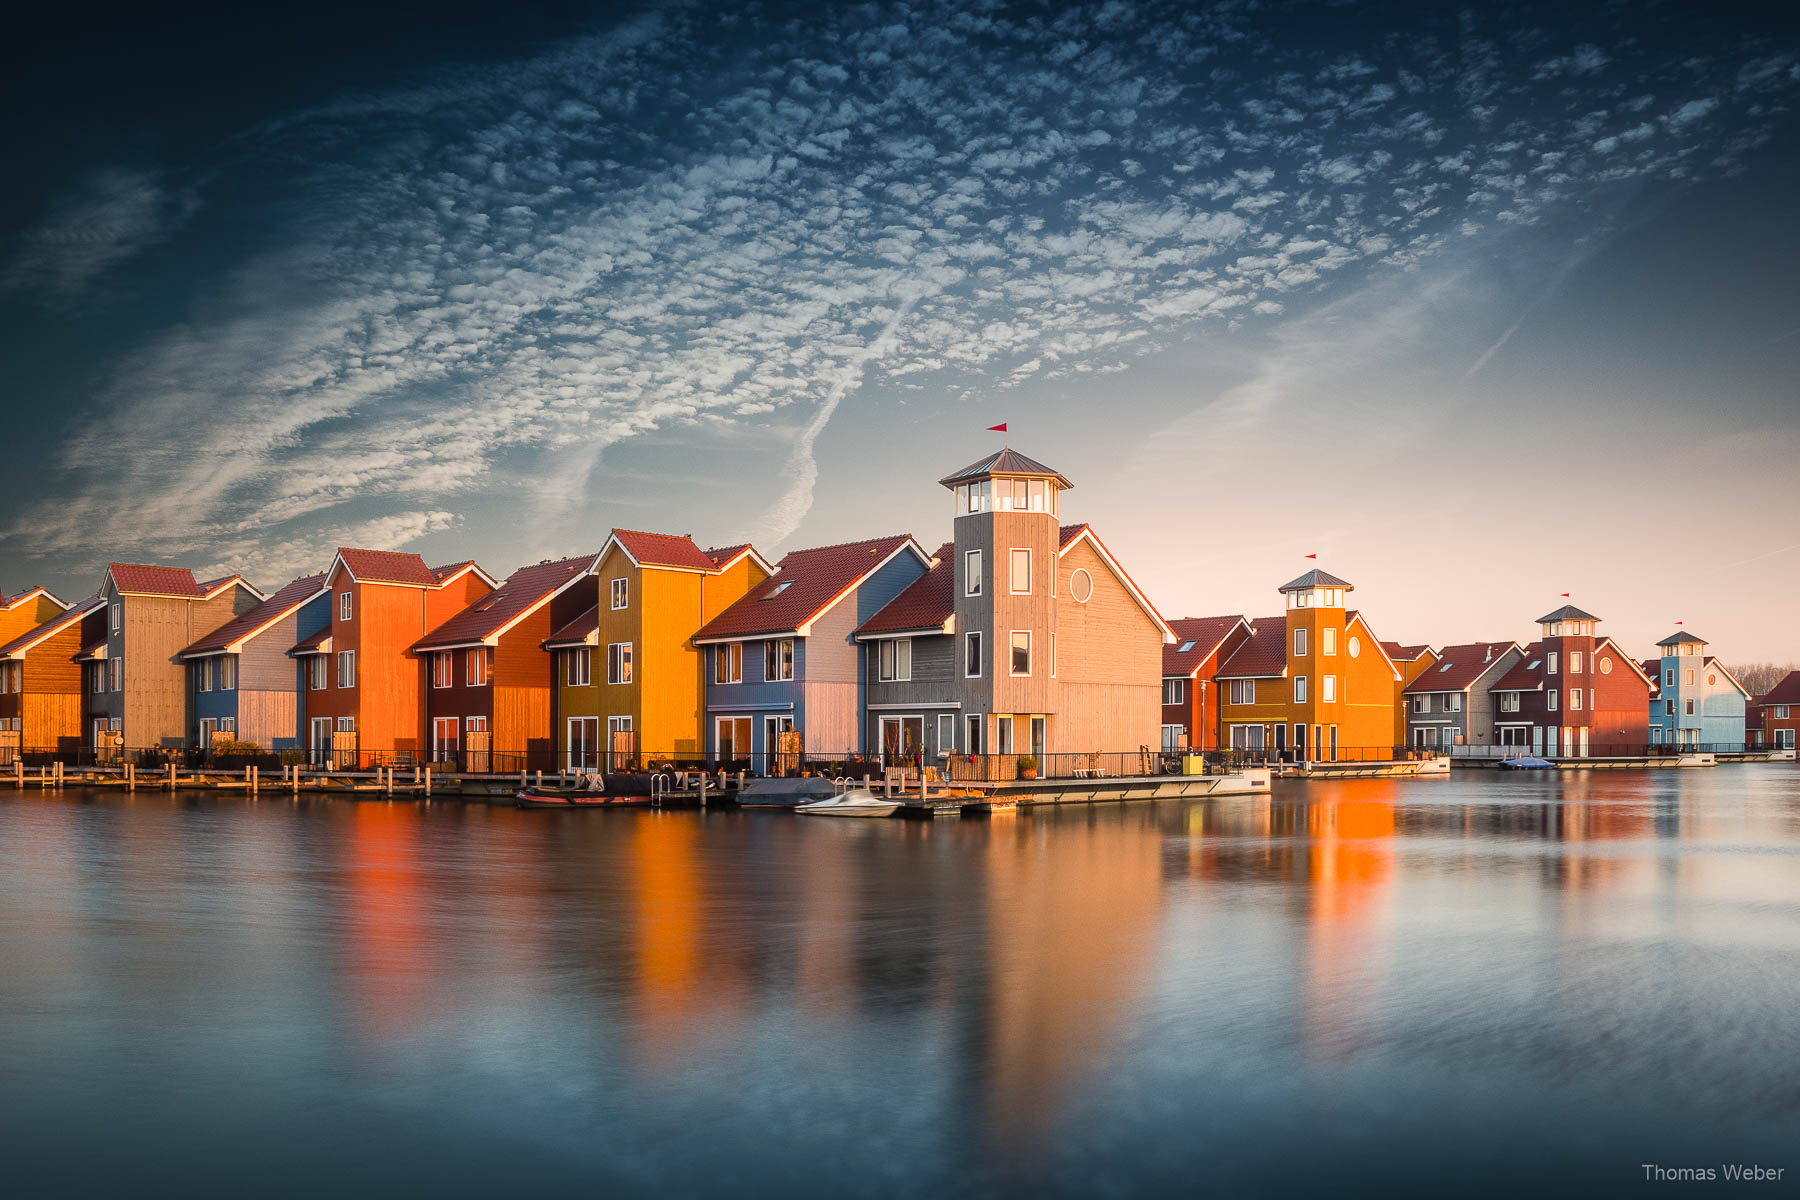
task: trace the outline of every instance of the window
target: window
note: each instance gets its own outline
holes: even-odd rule
[[[1688,698],[1685,702],[1685,715],[1692,716],[1696,714],[1696,701]]]
[[[1030,631],[1011,631],[1011,652],[1010,675],[1015,676],[1028,676],[1032,674],[1031,661],[1031,653],[1032,635]]]
[[[1558,656],[1557,652],[1549,652],[1546,657],[1546,674],[1556,674],[1558,671]]]
[[[352,619],[353,611],[352,592],[346,591],[339,594],[339,619],[347,621]]]
[[[1691,668],[1686,670],[1685,675],[1685,683],[1690,686],[1696,684],[1695,671]]]
[[[965,634],[965,677],[976,678],[982,676],[982,633],[978,631],[970,631]]]
[[[912,639],[908,638],[898,639],[887,639],[878,643],[878,679],[883,682],[911,680]]]
[[[576,687],[590,686],[591,682],[591,649],[583,647],[564,650],[564,681],[567,686]]]
[[[355,733],[355,721],[354,717],[345,716],[337,718],[337,732],[350,733]]]
[[[1499,708],[1501,712],[1515,713],[1520,711],[1520,694],[1516,692],[1506,692],[1499,695]]]
[[[1230,704],[1256,704],[1255,685],[1256,681],[1252,679],[1232,679],[1230,683]]]
[[[1186,739],[1186,726],[1179,724],[1163,724],[1161,728],[1161,748],[1164,753],[1173,753],[1185,748],[1184,744]]]
[[[1335,702],[1336,698],[1336,676],[1332,675],[1321,676],[1321,700],[1326,703]]]
[[[1602,674],[1610,675],[1613,668],[1612,659],[1609,657],[1602,657],[1599,661],[1600,670]]]
[[[337,653],[337,687],[343,689],[356,687],[356,653],[353,649]]]
[[[1454,713],[1463,711],[1463,695],[1460,693],[1453,693],[1445,696],[1445,711]]]
[[[1352,636],[1348,639],[1347,648],[1350,658],[1356,658],[1360,656],[1361,648],[1361,643],[1359,638]]]
[[[1072,572],[1069,582],[1069,595],[1079,603],[1087,603],[1091,598],[1093,590],[1092,577],[1085,568],[1077,568]]]
[[[610,580],[610,602],[612,610],[621,610],[628,607],[629,587],[629,578],[621,577]]]
[[[198,662],[197,667],[195,689],[199,692],[203,693],[212,691],[212,673],[213,665],[211,660],[203,659]]]
[[[1308,680],[1306,676],[1302,675],[1294,677],[1292,684],[1292,702],[1296,704],[1302,704],[1307,702],[1308,690]]]
[[[1057,677],[1057,634],[1054,630],[1049,635],[1049,673],[1052,678]]]
[[[1430,695],[1421,695],[1413,696],[1412,709],[1413,714],[1423,714],[1431,712]]]
[[[608,671],[607,680],[609,685],[628,684],[632,682],[632,654],[633,644],[628,642],[608,644]]]
[[[966,720],[966,735],[964,745],[964,751],[972,755],[980,755],[983,751],[984,717],[979,714],[968,714]]]
[[[982,594],[982,552],[978,550],[965,551],[964,558],[965,596],[978,596]]]
[[[458,738],[458,720],[454,716],[433,718],[433,756],[436,761],[445,761],[456,753]]]
[[[1294,645],[1293,649],[1294,657],[1298,658],[1306,656],[1307,647],[1306,628],[1295,628],[1293,635]]]
[[[224,655],[219,660],[220,689],[227,691],[235,690],[237,685],[236,677],[237,673],[237,659],[235,655]]]
[[[1790,713],[1790,706],[1786,705],[1774,705],[1773,719],[1784,720],[1789,719]]]
[[[14,662],[0,663],[0,693],[18,693],[21,689],[21,683],[22,663]]]
[[[1669,668],[1664,671],[1664,682],[1665,686],[1674,686],[1676,682],[1676,672],[1674,668]]]
[[[433,688],[448,688],[452,686],[453,676],[452,653],[445,651],[432,654],[431,673],[431,680]]]
[[[1717,677],[1716,673],[1709,673],[1707,676],[1707,682],[1708,686],[1716,686],[1717,681]]]
[[[1547,707],[1549,711],[1557,711],[1559,706],[1559,693],[1554,690],[1547,692],[1546,699]]]
[[[1027,548],[1015,548],[1010,551],[1011,569],[1011,593],[1016,594],[1030,594],[1032,590],[1032,551]]]
[[[308,660],[308,681],[309,689],[316,691],[325,690],[328,686],[328,661],[326,655],[311,655]]]
[[[1185,680],[1178,678],[1165,680],[1163,686],[1163,704],[1168,705],[1179,705],[1185,703]]]
[[[765,595],[761,597],[759,602],[766,602],[774,599],[779,596],[792,586],[793,580],[783,580],[776,583]]]
[[[719,684],[734,684],[742,682],[743,643],[726,643],[714,647],[714,683]]]
[[[765,642],[765,681],[791,681],[794,677],[794,639],[781,639]]]
[[[122,602],[113,602],[110,606],[110,629],[112,633],[116,634],[122,631]]]
[[[114,692],[123,692],[123,661],[121,656],[113,656],[107,660],[108,690]]]
[[[1569,669],[1571,673],[1580,673],[1582,669],[1582,653],[1579,651],[1572,651],[1569,656]]]
[[[949,755],[954,749],[954,735],[955,723],[954,714],[946,712],[937,714],[937,753],[940,757]]]
[[[493,660],[493,650],[489,647],[477,647],[467,650],[466,661],[467,687],[487,686],[491,680]]]
[[[1331,627],[1327,627],[1321,630],[1321,651],[1323,655],[1335,656],[1337,652],[1337,630]]]
[[[1571,710],[1581,710],[1583,701],[1582,689],[1578,688],[1571,688],[1569,695],[1569,706]]]

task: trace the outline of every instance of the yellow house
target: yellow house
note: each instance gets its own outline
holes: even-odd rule
[[[702,551],[689,536],[613,529],[594,567],[597,606],[544,643],[557,653],[559,737],[564,764],[571,768],[629,769],[651,762],[698,760],[703,756],[703,655],[690,639],[706,623],[767,578],[773,569],[749,544]]]
[[[8,643],[35,629],[65,612],[70,607],[45,588],[39,585],[11,597],[0,594],[0,644]]]

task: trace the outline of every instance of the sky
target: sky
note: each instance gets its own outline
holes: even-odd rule
[[[325,566],[335,545],[417,550],[433,563],[475,557],[492,572],[597,548],[613,526],[693,534],[704,546],[752,539],[765,554],[906,530],[932,548],[949,535],[950,497],[934,481],[997,447],[988,425],[1074,480],[1063,517],[1089,521],[1167,616],[1279,612],[1278,585],[1316,564],[1349,580],[1379,636],[1409,643],[1528,637],[1565,592],[1640,654],[1682,622],[1730,660],[1799,659],[1800,229],[1791,217],[1800,179],[1800,21],[1753,5],[1091,4],[575,5],[192,10],[178,17],[48,13],[5,97],[21,122],[0,207],[0,398],[12,483],[0,522],[0,587],[87,595],[110,560],[243,572],[266,590]]]

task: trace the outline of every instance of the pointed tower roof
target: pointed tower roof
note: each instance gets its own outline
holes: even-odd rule
[[[1538,619],[1537,623],[1542,624],[1571,620],[1600,621],[1598,617],[1571,604],[1565,606]]]
[[[1706,641],[1687,631],[1681,630],[1655,644],[1660,647],[1665,647],[1686,644],[1693,644],[1706,645]]]
[[[1353,591],[1355,586],[1346,581],[1321,570],[1315,569],[1284,585],[1277,590],[1282,593],[1286,593],[1322,587],[1340,588]]]
[[[1072,488],[1073,484],[1058,471],[1007,447],[974,463],[940,480],[942,486],[953,489],[960,484],[1000,475],[1012,477],[1035,477],[1055,480],[1064,489]]]

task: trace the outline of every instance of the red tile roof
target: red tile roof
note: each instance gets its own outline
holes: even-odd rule
[[[1247,623],[1247,619],[1239,615],[1175,619],[1168,623],[1178,637],[1176,643],[1163,645],[1163,673],[1165,677],[1190,676],[1223,642],[1240,623]]]
[[[543,644],[546,648],[557,646],[573,646],[585,644],[588,637],[597,631],[599,622],[598,615],[598,604],[586,610],[562,628],[554,632]]]
[[[1523,648],[1523,658],[1498,681],[1489,687],[1489,691],[1527,691],[1540,689],[1543,682],[1542,662],[1544,657],[1543,642],[1535,641]]]
[[[101,597],[96,594],[74,604],[56,616],[0,647],[0,658],[8,658],[26,650],[38,642],[49,637],[82,618],[102,604]]]
[[[1499,660],[1516,647],[1516,642],[1482,642],[1449,646],[1443,649],[1437,663],[1404,690],[1408,693],[1466,691]]]
[[[321,652],[326,644],[330,642],[332,637],[332,628],[330,624],[301,640],[287,652],[292,656]]]
[[[296,578],[255,608],[227,623],[181,652],[184,656],[218,651],[276,621],[321,591],[326,585],[326,576],[322,573]]]
[[[730,546],[706,549],[703,553],[717,568],[735,559],[742,554],[753,549],[752,543],[743,543]]]
[[[1252,623],[1254,632],[1215,673],[1215,678],[1278,677],[1285,673],[1287,662],[1287,627],[1285,614],[1255,619]]]
[[[705,572],[713,571],[717,564],[686,535],[672,535],[614,528],[612,534],[640,566],[663,566]]]
[[[1758,703],[1765,706],[1772,705],[1793,705],[1800,704],[1800,671],[1790,672],[1766,694],[1758,699]]]
[[[138,564],[111,563],[108,568],[116,588],[121,593],[200,598],[203,594],[190,569]]]
[[[339,547],[337,554],[358,582],[394,583],[422,587],[434,587],[443,580],[418,554]]]
[[[479,643],[548,599],[571,580],[585,574],[595,561],[594,554],[532,565],[518,569],[488,594],[476,600],[413,645],[412,650],[418,651]]]
[[[227,584],[240,583],[250,590],[256,591],[241,574],[234,574],[203,582],[198,585],[204,595],[209,595]]]
[[[437,582],[441,582],[467,568],[477,566],[475,560],[469,559],[430,568],[431,573]]]
[[[9,609],[26,600],[39,594],[46,596],[52,601],[66,609],[68,605],[47,588],[40,585],[26,590],[13,596],[0,596],[0,607]]]
[[[1406,646],[1395,642],[1381,641],[1380,646],[1390,659],[1397,663],[1414,661],[1431,651],[1431,646],[1425,644]]]
[[[857,635],[940,630],[953,614],[954,543],[947,542],[932,556],[938,561],[927,573],[911,583],[857,630]]]
[[[874,568],[903,547],[917,545],[910,536],[902,534],[792,552],[782,559],[776,572],[711,621],[695,635],[695,641],[724,639],[797,632]]]
[[[1087,522],[1060,526],[1059,533],[1059,550],[1067,549],[1081,532],[1089,527]]]

